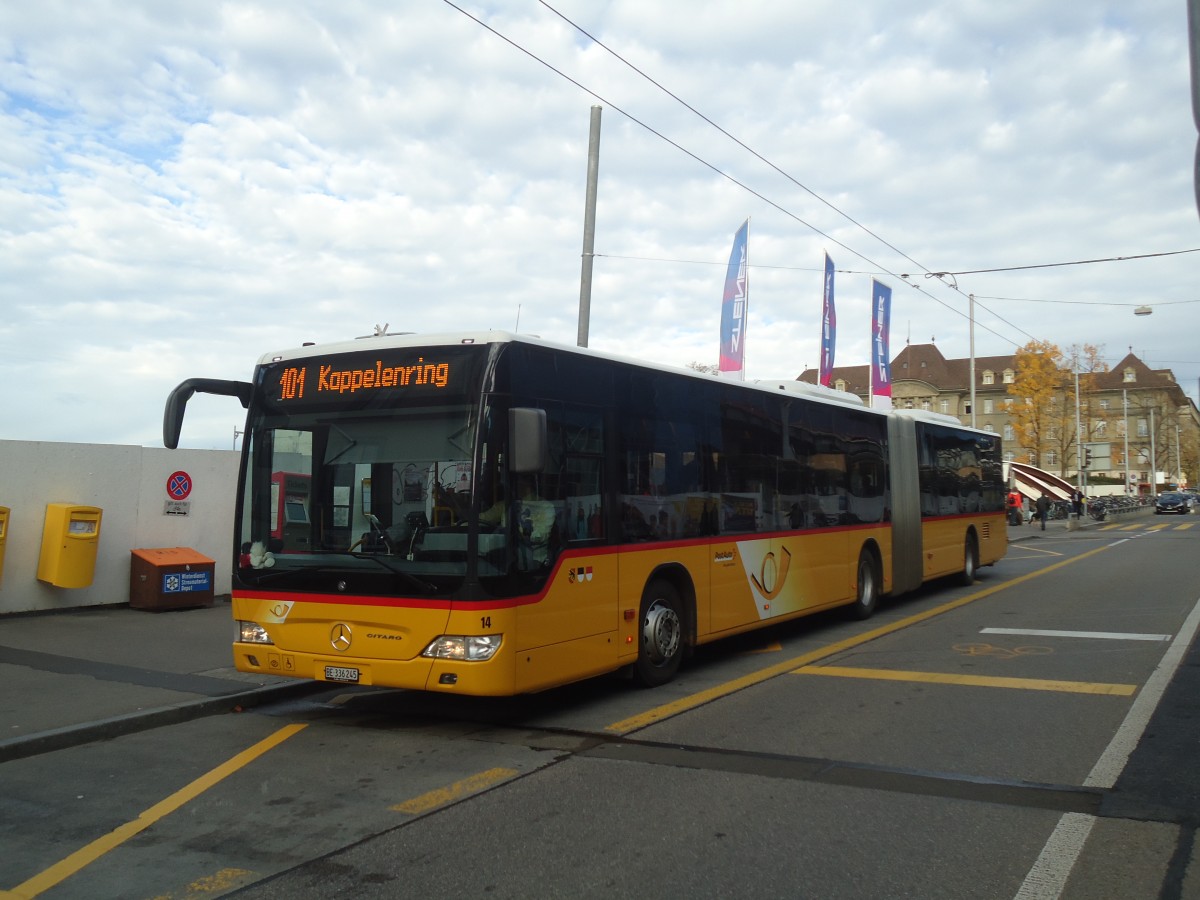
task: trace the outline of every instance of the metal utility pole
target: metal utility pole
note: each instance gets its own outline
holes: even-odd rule
[[[1196,128],[1200,131],[1200,0],[1187,0],[1187,13],[1189,56],[1190,61],[1192,109]],[[1198,210],[1200,210],[1200,143],[1198,141],[1194,166],[1194,188]]]
[[[577,346],[587,347],[590,318],[590,309],[595,229],[595,215],[597,195],[600,131],[602,107],[593,105],[591,109],[583,244]]]
[[[1155,410],[1152,405],[1149,410],[1150,422],[1150,446],[1151,468],[1151,494],[1152,498],[1157,498],[1158,494],[1158,477],[1155,434],[1155,419],[1154,414]]]
[[[1175,480],[1176,484],[1176,489],[1179,489],[1182,483],[1182,466],[1180,454],[1179,438],[1180,434],[1180,428],[1177,424],[1175,427],[1175,450],[1176,476]]]
[[[972,292],[969,296],[969,348],[970,354],[969,369],[970,391],[970,406],[971,410],[970,423],[972,428],[976,428],[976,382],[975,331],[974,296]]]
[[[1128,403],[1127,390],[1123,388],[1124,432],[1124,459],[1125,463],[1124,474],[1125,479],[1124,492],[1126,495],[1130,495],[1130,476],[1129,453],[1128,412]]]
[[[1075,395],[1076,443],[1077,486],[1081,495],[1085,493],[1084,488],[1084,472],[1085,452],[1082,441],[1082,430],[1080,410],[1078,357],[1073,360]]]

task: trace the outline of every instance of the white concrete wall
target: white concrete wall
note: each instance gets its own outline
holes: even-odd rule
[[[0,441],[0,506],[11,508],[0,579],[0,614],[128,602],[131,550],[145,548],[188,547],[214,559],[214,592],[218,595],[231,592],[232,538],[238,457],[235,451],[170,450],[129,446],[9,441]],[[47,503],[70,503],[103,509],[93,583],[87,588],[61,589],[37,580],[37,573]],[[189,474],[193,483],[188,516],[165,516],[167,482],[172,473],[182,470]]]

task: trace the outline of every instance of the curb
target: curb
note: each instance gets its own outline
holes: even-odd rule
[[[15,760],[104,740],[215,715],[241,711],[277,700],[304,695],[326,686],[322,682],[300,681],[256,688],[251,690],[125,714],[98,721],[63,727],[24,736],[0,740],[0,762]]]

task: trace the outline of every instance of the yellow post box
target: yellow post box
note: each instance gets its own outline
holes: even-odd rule
[[[0,507],[0,581],[2,581],[5,548],[10,510],[8,507]]]
[[[60,587],[71,588],[87,587],[92,583],[100,533],[102,509],[62,503],[47,504],[42,544],[37,573],[38,580]]]

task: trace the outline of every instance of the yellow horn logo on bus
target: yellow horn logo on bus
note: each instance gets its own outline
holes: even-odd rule
[[[763,559],[759,576],[750,575],[753,583],[766,600],[773,600],[781,591],[785,582],[790,565],[791,554],[787,547],[782,547],[780,555],[780,561],[776,563],[774,552],[768,552]]]

